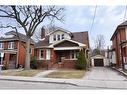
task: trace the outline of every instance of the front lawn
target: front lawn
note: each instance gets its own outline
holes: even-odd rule
[[[59,70],[54,72],[53,72],[45,76],[47,78],[63,78],[67,79],[76,78],[82,78],[84,76],[85,72],[84,70]]]
[[[0,75],[11,76],[19,76],[32,77],[39,73],[40,72],[42,72],[42,70],[4,70],[6,71],[2,71],[0,74]]]

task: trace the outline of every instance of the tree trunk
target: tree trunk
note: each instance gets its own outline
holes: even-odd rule
[[[27,37],[26,48],[26,52],[25,65],[25,69],[28,69],[26,70],[30,69],[30,37]]]

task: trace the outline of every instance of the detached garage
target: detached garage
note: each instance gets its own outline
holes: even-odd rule
[[[107,66],[107,60],[104,56],[100,55],[96,55],[96,56],[91,57],[91,65],[96,67],[100,67]]]

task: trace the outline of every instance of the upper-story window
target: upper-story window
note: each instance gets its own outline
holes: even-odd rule
[[[64,39],[64,34],[62,34],[61,37],[61,39]]]
[[[8,45],[8,49],[14,49],[14,42],[9,42]]]
[[[53,40],[56,41],[56,35],[53,35]]]
[[[4,47],[4,43],[0,43],[0,49],[3,49]]]
[[[60,35],[57,35],[57,39],[59,42],[60,38]]]

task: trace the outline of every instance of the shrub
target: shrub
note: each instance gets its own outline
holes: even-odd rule
[[[86,58],[84,52],[82,50],[78,52],[80,53],[77,54],[77,59],[78,59],[75,65],[75,68],[81,70],[85,69],[86,71],[87,65]]]
[[[31,61],[30,65],[31,69],[37,69],[37,60],[36,56],[34,56]]]

